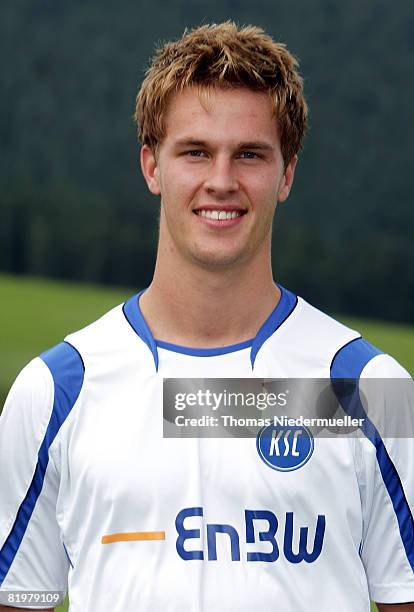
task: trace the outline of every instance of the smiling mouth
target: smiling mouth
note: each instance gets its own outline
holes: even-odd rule
[[[209,219],[221,221],[229,220],[234,219],[243,215],[246,211],[238,210],[221,210],[200,209],[192,211],[197,215]]]

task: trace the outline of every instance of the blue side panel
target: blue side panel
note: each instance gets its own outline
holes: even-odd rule
[[[280,300],[275,308],[259,330],[253,342],[250,354],[250,358],[252,367],[253,368],[257,354],[264,343],[282,324],[290,315],[296,307],[298,300],[297,296],[280,285],[278,284],[281,294]]]
[[[383,481],[391,500],[397,520],[401,537],[409,563],[414,572],[414,521],[399,475],[375,426],[368,418],[359,395],[359,380],[363,369],[370,360],[381,352],[360,337],[343,346],[336,354],[331,365],[331,377],[334,390],[345,412],[353,417],[364,419],[362,431],[375,447],[376,451],[376,456]]]
[[[49,460],[49,449],[58,433],[60,428],[72,409],[80,393],[84,378],[84,366],[81,356],[73,346],[66,342],[62,342],[53,348],[47,351],[40,356],[51,372],[54,382],[54,402],[49,422],[42,442],[38,452],[38,459],[33,478],[26,494],[18,510],[14,524],[0,552],[0,587],[8,572],[22,541],[37,501],[42,489],[45,475]]]

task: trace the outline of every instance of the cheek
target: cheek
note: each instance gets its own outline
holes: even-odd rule
[[[172,167],[166,172],[163,175],[161,181],[161,188],[164,193],[168,195],[170,200],[172,194],[190,197],[199,184],[201,179],[198,172],[195,170],[191,172],[185,170],[179,165]]]
[[[273,210],[277,202],[277,196],[279,187],[277,177],[272,176],[270,177],[264,174],[260,175],[256,175],[250,183],[250,196],[253,202],[256,202],[257,207],[264,209],[268,209]]]

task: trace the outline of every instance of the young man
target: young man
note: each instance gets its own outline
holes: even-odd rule
[[[160,198],[160,226],[156,268],[149,288],[31,362],[21,373],[11,391],[0,422],[0,580],[3,602],[18,607],[20,601],[3,599],[13,591],[65,591],[68,581],[72,612],[198,611],[304,610],[357,612],[370,611],[369,597],[379,602],[379,610],[412,611],[414,598],[413,451],[411,441],[379,438],[368,426],[359,437],[310,440],[305,459],[285,430],[285,466],[260,436],[243,439],[215,438],[163,438],[163,378],[217,379],[336,378],[360,379],[408,376],[396,362],[361,339],[360,335],[329,318],[274,282],[271,267],[271,227],[276,205],[288,198],[306,125],[307,110],[296,62],[286,49],[255,27],[239,29],[232,23],[200,27],[158,51],[138,95],[136,114],[141,142],[141,167],[150,191]]]

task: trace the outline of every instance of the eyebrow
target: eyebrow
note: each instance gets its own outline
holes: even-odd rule
[[[262,150],[273,151],[274,147],[270,143],[262,141],[249,141],[247,142],[241,142],[236,145],[236,149]],[[207,141],[200,140],[188,138],[182,138],[184,139],[179,139],[175,142],[175,146],[197,146],[207,148],[211,146]]]

